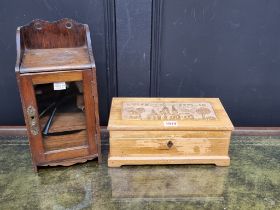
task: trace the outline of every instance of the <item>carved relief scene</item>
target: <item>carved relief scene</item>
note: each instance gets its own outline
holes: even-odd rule
[[[129,102],[123,103],[122,110],[122,119],[127,120],[215,120],[216,116],[211,104],[203,102],[204,103],[164,103],[156,102],[152,103],[144,102]]]

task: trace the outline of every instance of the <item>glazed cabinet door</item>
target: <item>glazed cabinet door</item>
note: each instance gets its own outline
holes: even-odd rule
[[[96,137],[94,103],[91,85],[92,81],[92,74],[90,70],[83,70],[85,71],[58,72],[34,74],[30,76],[21,76],[21,82],[22,86],[26,86],[26,90],[22,91],[23,99],[25,103],[25,117],[29,130],[30,142],[32,153],[36,158],[37,165],[44,165],[51,162],[66,161],[69,159],[85,157],[97,154]],[[30,106],[32,106],[34,111],[34,119],[32,119],[32,113],[30,116]]]

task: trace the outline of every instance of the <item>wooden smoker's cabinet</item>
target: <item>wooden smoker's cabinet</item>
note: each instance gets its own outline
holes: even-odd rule
[[[88,26],[83,24],[78,23],[70,19],[64,19],[52,23],[41,20],[35,20],[28,25],[17,28],[17,61],[15,69],[22,102],[23,111],[29,139],[30,147],[34,169],[36,172],[38,166],[50,166],[61,165],[66,166],[96,158],[101,161],[100,142],[100,134],[98,108],[98,102],[95,61],[93,57]]]
[[[122,165],[166,164],[215,164],[219,166],[229,166],[230,160],[228,153],[229,145],[233,126],[219,99],[215,98],[114,98],[112,103],[108,128],[110,133],[110,152],[107,164],[111,167],[118,167]]]

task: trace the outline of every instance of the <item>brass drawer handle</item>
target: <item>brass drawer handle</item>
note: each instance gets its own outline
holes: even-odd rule
[[[168,141],[167,146],[169,149],[174,145],[172,141]]]

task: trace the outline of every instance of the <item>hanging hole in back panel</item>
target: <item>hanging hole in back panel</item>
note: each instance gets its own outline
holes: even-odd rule
[[[42,24],[38,22],[37,21],[34,25],[35,29],[40,30],[42,30]]]
[[[72,27],[72,23],[71,22],[67,22],[65,25],[65,26],[67,29],[71,29]]]

